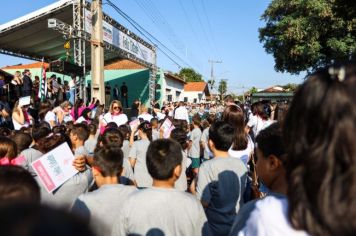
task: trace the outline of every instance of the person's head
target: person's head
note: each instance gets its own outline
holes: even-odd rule
[[[10,159],[14,159],[17,155],[17,146],[15,142],[11,139],[7,137],[1,136],[0,137],[0,158],[4,158],[5,157]]]
[[[9,165],[5,165],[0,167],[0,206],[12,204],[25,203],[39,205],[40,203],[40,189],[36,181],[28,171],[21,167]]]
[[[285,171],[283,165],[286,158],[283,141],[282,135],[282,131],[279,123],[273,123],[273,124],[262,130],[261,131],[256,138],[256,153],[257,157],[256,168],[257,174],[260,180],[272,191],[274,191],[274,185],[276,182],[277,178],[285,178]]]
[[[178,142],[181,146],[182,150],[186,150],[188,147],[188,143],[187,134],[185,130],[181,128],[176,128],[171,131],[170,138]]]
[[[75,124],[72,129],[70,133],[70,137],[72,144],[79,143],[83,143],[88,139],[89,135],[89,130],[87,125],[85,124]]]
[[[117,178],[116,182],[123,171],[123,153],[120,147],[115,146],[107,147],[102,147],[95,150],[94,155],[94,161],[92,165],[92,170],[94,178],[96,183],[99,187],[105,184],[105,178]]]
[[[141,104],[139,108],[139,114],[147,113],[148,112],[148,108],[143,104]]]
[[[151,141],[152,141],[152,127],[150,123],[146,121],[142,122],[138,127],[139,135],[141,138],[146,137]]]
[[[285,118],[283,129],[283,137],[288,158],[286,162],[286,177],[288,186],[289,218],[293,227],[304,230],[311,235],[354,235],[356,228],[355,222],[356,190],[356,171],[355,167],[356,159],[356,147],[355,143],[356,133],[356,63],[348,65],[341,66],[333,66],[318,71],[310,76],[300,87],[295,94],[293,100]]]
[[[98,126],[94,123],[92,123],[88,125],[89,130],[89,134],[92,135],[96,135],[98,128]]]
[[[194,125],[199,127],[201,123],[201,118],[199,114],[194,114],[192,118],[192,122]]]
[[[122,134],[124,138],[125,139],[129,139],[131,130],[130,127],[131,126],[125,125],[120,125],[118,129],[119,129]]]
[[[210,126],[209,131],[209,142],[208,140],[209,149],[214,153],[215,151],[228,152],[233,142],[234,136],[235,135],[234,128],[229,124],[225,122],[221,121],[217,121]]]
[[[230,95],[226,95],[224,99],[224,101],[225,105],[230,106],[231,105],[235,105],[235,103],[234,98]]]
[[[213,123],[214,123],[216,119],[216,115],[214,114],[209,114],[207,118],[208,119],[206,119],[209,124],[209,126]]]
[[[36,76],[34,77],[35,81],[39,81],[40,80],[39,76]]]
[[[122,105],[120,101],[116,100],[113,100],[110,105],[109,112],[112,114],[117,114],[121,113],[123,109],[122,110]]]
[[[51,129],[48,127],[41,125],[44,123],[39,123],[41,124],[36,124],[32,129],[32,137],[35,142],[37,142],[42,139],[46,137],[51,133]]]
[[[155,141],[154,141],[149,145],[146,156],[146,162],[148,171],[151,176],[154,180],[166,181],[170,181],[174,183],[181,175],[182,167],[181,165],[182,161],[182,151],[181,147],[179,143],[171,139],[160,139]]]
[[[158,119],[156,118],[152,118],[150,124],[151,122],[151,125],[152,129],[156,129],[158,126]]]
[[[65,112],[69,112],[72,107],[72,105],[69,101],[65,101],[61,103],[60,106]]]
[[[104,132],[100,137],[98,141],[99,141],[97,147],[104,147],[117,146],[120,148],[122,147],[124,139],[124,137],[118,128],[106,128]]]
[[[51,111],[53,108],[52,103],[46,100],[40,103],[39,116],[41,120],[44,120],[45,116],[46,116],[47,112]]]
[[[85,120],[90,120],[91,118],[91,109],[87,108],[86,108],[82,111],[82,115]]]
[[[57,77],[57,83],[60,84],[62,83],[62,81],[60,77]]]
[[[235,135],[232,148],[234,150],[243,150],[247,148],[248,143],[247,136],[245,132],[245,128],[244,113],[242,109],[239,106],[235,105],[228,105],[224,110],[222,117],[222,121],[223,121],[231,125],[235,130]]]
[[[22,78],[20,77],[22,76],[20,71],[16,71],[14,74],[14,79],[18,78]]]
[[[23,73],[24,73],[24,75],[30,76],[31,74],[29,69],[25,69]]]
[[[8,236],[29,236],[27,235],[45,236],[49,235],[54,236],[73,236],[82,235],[91,236],[95,235],[91,231],[88,225],[90,225],[82,217],[71,214],[64,210],[59,209],[37,204],[28,203],[26,204],[15,204],[7,205],[1,208],[0,209],[0,218],[1,234]]]
[[[257,102],[256,109],[256,113],[261,119],[266,120],[269,118],[271,111],[269,104],[261,102],[259,102],[258,104]]]
[[[12,136],[12,140],[16,143],[17,147],[18,154],[19,153],[20,153],[24,150],[30,147],[31,144],[33,140],[30,134],[22,132],[17,132]]]

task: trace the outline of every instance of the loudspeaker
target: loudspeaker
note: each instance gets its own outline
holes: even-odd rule
[[[58,60],[50,62],[50,71],[60,73],[65,75],[69,75],[69,76],[73,74],[77,76],[83,76],[83,67],[61,60]]]

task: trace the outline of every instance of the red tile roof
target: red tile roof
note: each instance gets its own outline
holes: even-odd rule
[[[184,87],[184,91],[188,92],[192,91],[199,92],[203,92],[205,89],[207,85],[207,83],[205,82],[190,82],[186,83]]]
[[[141,65],[126,59],[121,60],[115,61],[106,65],[105,65],[104,69],[107,70],[111,70],[128,69],[147,69],[147,68]]]
[[[20,70],[25,69],[37,68],[41,68],[42,64],[42,62],[33,62],[35,63],[25,64],[15,65],[11,66],[7,66],[1,69],[16,69]],[[44,63],[44,64],[47,69],[49,65],[48,63]]]

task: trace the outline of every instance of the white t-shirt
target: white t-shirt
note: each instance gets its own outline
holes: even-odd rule
[[[253,210],[247,222],[245,227],[238,233],[238,236],[277,236],[281,235],[296,236],[307,236],[308,234],[304,231],[297,230],[293,229],[289,222],[287,217],[288,209],[288,202],[286,198],[277,198],[273,196],[269,196],[264,199],[257,202],[255,210]]]
[[[151,119],[154,117],[150,114],[148,113],[144,113],[140,115],[139,114],[138,118],[141,118],[145,121],[151,122]]]
[[[174,115],[174,119],[181,120],[187,120],[188,124],[189,122],[188,110],[183,106],[182,106],[180,107],[179,107],[175,110]]]
[[[272,120],[264,120],[259,117],[260,116],[250,115],[249,120],[247,124],[248,127],[252,128],[253,132],[256,138],[260,131],[266,128],[270,125],[276,121]]]
[[[118,126],[125,124],[128,122],[128,119],[126,115],[125,114],[113,115],[109,112],[105,114],[103,118],[103,121],[107,124],[111,122],[115,122]]]
[[[76,123],[83,123],[81,122],[86,121],[86,119],[82,116],[80,117],[76,120]]]
[[[55,124],[57,119],[56,120],[56,116],[55,113],[52,111],[48,111],[45,116],[44,120],[51,125],[51,128],[53,128],[50,121],[53,121]]]
[[[243,150],[233,150],[231,146],[228,152],[231,157],[239,158],[247,167],[248,160],[249,162],[249,157],[250,157],[254,150],[254,144],[250,136],[249,135],[247,136],[248,140],[247,148]]]

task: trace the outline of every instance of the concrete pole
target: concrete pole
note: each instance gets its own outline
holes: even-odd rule
[[[105,94],[104,77],[104,60],[103,37],[103,21],[102,4],[102,0],[92,0],[91,10],[92,14],[92,32],[91,55],[91,69],[92,81],[91,85],[92,91],[91,90],[92,97],[99,99],[101,104],[104,104],[107,106],[110,104],[105,104]]]

